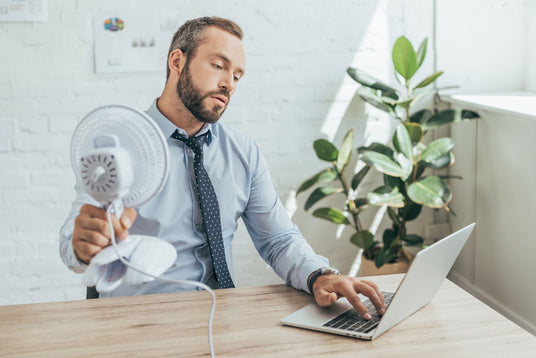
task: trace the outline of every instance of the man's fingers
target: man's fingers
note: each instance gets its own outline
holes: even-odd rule
[[[95,245],[85,241],[80,241],[75,250],[75,255],[76,255],[78,259],[87,264],[88,264],[95,255],[102,250],[102,247]]]
[[[128,230],[131,226],[135,219],[137,215],[137,213],[135,209],[130,208],[126,208],[123,213],[120,220],[124,228]]]
[[[110,237],[110,231],[109,226],[107,221],[101,219],[93,218],[88,218],[82,223],[81,228],[84,230],[90,231],[94,231],[99,233],[103,236],[109,239]]]
[[[94,218],[105,219],[106,219],[106,212],[104,209],[88,204],[86,204],[81,207],[79,215],[82,216],[86,216]]]
[[[359,297],[354,286],[349,281],[345,281],[341,288],[341,295],[347,298],[348,301],[364,319],[371,319],[372,317],[370,313],[366,308]]]
[[[335,292],[331,292],[325,291],[324,290],[315,295],[315,298],[318,305],[322,307],[326,307],[331,305],[337,301],[338,297],[338,296]]]
[[[385,305],[383,295],[377,286],[372,282],[346,276],[338,275],[325,275],[317,278],[313,286],[313,293],[317,303],[321,306],[328,306],[334,303],[340,297],[345,297],[361,316],[366,319],[371,319],[372,315],[368,311],[360,299],[359,294],[362,294],[370,299],[379,315],[385,314]]]
[[[376,285],[372,282],[363,280],[359,280],[354,283],[354,290],[368,297],[372,303],[375,307],[379,315],[383,315],[385,312],[385,307],[384,296]]]
[[[96,207],[92,205],[86,204],[81,207],[79,215],[76,218],[72,238],[72,244],[76,257],[83,262],[87,263],[99,252],[110,244],[111,236],[111,232],[106,211],[104,209]],[[125,239],[128,235],[128,231],[136,217],[136,210],[127,207],[124,211],[120,221],[113,215],[111,217],[112,225],[114,232],[114,236],[119,239]]]
[[[87,243],[98,247],[103,248],[109,245],[110,243],[110,238],[97,231],[82,229],[78,236],[78,240],[80,241],[87,242]]]
[[[120,221],[114,216],[116,215],[111,215],[111,219],[113,227],[115,237],[121,239],[125,239],[128,235],[128,230],[131,226],[135,219],[137,214],[135,210],[131,208],[126,208],[123,213]],[[89,205],[85,204],[80,211],[80,216],[88,216],[94,219],[100,220],[106,223],[106,228],[99,226],[93,229],[97,230],[107,237],[110,237],[110,229],[108,223],[107,213],[104,209]]]

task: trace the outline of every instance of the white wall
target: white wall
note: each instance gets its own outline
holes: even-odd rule
[[[534,45],[536,42],[536,22],[533,20],[536,19],[536,1],[528,1],[527,4],[525,17],[526,21],[527,31],[525,46],[527,53],[525,61],[526,77],[525,90],[532,91],[536,91],[536,46]]]
[[[463,181],[451,181],[453,193],[452,207],[458,216],[450,219],[454,231],[476,220],[476,229],[460,255],[449,277],[473,294],[534,334],[536,330],[536,317],[533,305],[536,295],[533,283],[536,277],[532,265],[532,253],[535,249],[534,234],[531,224],[534,219],[534,210],[531,206],[536,197],[529,188],[534,179],[534,166],[525,165],[533,160],[535,131],[534,116],[528,117],[489,108],[502,106],[501,100],[484,101],[484,106],[456,102],[454,106],[474,109],[482,116],[479,120],[452,126],[451,133],[456,143],[457,159],[450,173],[463,176]],[[486,2],[464,1],[438,1],[438,65],[456,78],[461,86],[456,93],[478,93],[495,92],[504,93],[523,90],[536,91],[536,72],[533,64],[536,59],[536,28],[533,20],[536,15],[536,2],[519,0]],[[504,97],[505,107],[512,108],[513,101]],[[464,31],[452,31],[455,24],[462,27]],[[443,79],[441,85],[454,84]],[[455,11],[455,7],[463,7],[464,11]]]
[[[532,223],[536,214],[533,204],[536,199],[536,194],[531,190],[536,172],[535,167],[526,163],[532,163],[532,156],[536,151],[536,117],[503,112],[473,104],[463,104],[478,111],[483,117],[476,122],[463,124],[453,128],[453,137],[466,154],[459,158],[453,169],[464,176],[464,180],[453,185],[454,194],[459,194],[452,204],[458,216],[452,220],[453,230],[473,222],[477,223],[475,232],[459,257],[451,273],[451,279],[516,322],[532,332],[536,333],[536,312],[532,304],[536,298],[536,287],[532,284],[536,278],[533,268],[533,253],[536,249],[536,242]],[[455,102],[454,106],[459,107],[460,103]],[[491,107],[497,103],[488,103]]]
[[[526,49],[534,46],[527,43],[527,30],[534,17],[530,18],[527,11],[527,2],[523,0],[504,1],[498,0],[491,1],[465,0],[437,0],[437,32],[438,68],[443,70],[449,75],[439,78],[438,82],[439,86],[460,85],[459,91],[503,91],[524,89],[528,69],[535,66],[526,66]]]
[[[49,20],[43,23],[0,23],[0,43],[5,50],[0,52],[0,165],[3,169],[0,178],[0,281],[0,304],[79,299],[84,296],[79,277],[65,269],[58,255],[58,231],[68,211],[74,195],[72,188],[74,180],[69,161],[69,141],[76,123],[90,110],[102,104],[119,103],[144,109],[161,93],[165,72],[99,75],[94,73],[92,15],[96,9],[117,8],[147,8],[147,0],[99,0],[88,2],[65,0],[48,0]],[[313,140],[320,137],[340,139],[346,128],[355,125],[361,132],[355,143],[362,143],[375,128],[390,128],[389,120],[353,97],[344,71],[348,65],[357,65],[387,81],[393,82],[390,60],[391,47],[397,37],[405,33],[415,44],[432,33],[432,1],[406,0],[358,0],[335,2],[327,0],[254,2],[245,0],[223,1],[210,0],[188,1],[157,0],[150,3],[155,9],[166,8],[184,20],[203,15],[220,15],[237,21],[244,28],[247,59],[247,73],[222,121],[249,135],[258,142],[270,166],[275,186],[284,202],[290,201],[299,183],[325,166],[316,158],[312,149]],[[509,56],[521,48],[515,31],[501,42],[507,51],[495,51],[487,36],[499,33],[505,17],[510,30],[518,20],[510,20],[510,12],[518,16],[526,1],[488,1],[485,10],[478,0],[455,1],[437,0],[441,14],[438,31],[440,68],[445,70],[444,84],[461,84],[466,88],[499,87],[522,88],[522,75],[515,61],[495,78],[498,68],[481,64],[490,57],[512,62]],[[315,249],[330,258],[335,266],[347,271],[357,250],[345,237],[335,240],[335,227],[298,210],[293,217]],[[236,269],[239,285],[279,282],[252,251],[244,231],[240,230],[235,243]],[[463,50],[451,51],[457,40],[463,45]],[[433,65],[428,59],[424,72],[429,73]],[[478,15],[490,7],[492,16]],[[475,52],[485,51],[486,57],[474,56]],[[433,221],[429,212],[423,221]],[[462,13],[466,21],[455,20]],[[475,43],[487,45],[481,49]]]

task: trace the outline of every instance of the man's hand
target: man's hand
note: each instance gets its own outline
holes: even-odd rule
[[[324,275],[317,278],[313,285],[313,295],[318,305],[324,307],[329,306],[336,302],[339,297],[346,297],[349,302],[364,319],[371,319],[372,317],[359,298],[358,292],[368,297],[375,307],[379,315],[385,314],[385,305],[383,295],[377,286],[372,282],[359,279],[347,276],[337,275]]]
[[[106,211],[101,208],[86,204],[82,207],[78,216],[74,222],[74,228],[72,238],[72,243],[75,255],[82,262],[88,264],[92,258],[104,248],[111,244],[110,231]],[[135,210],[131,208],[125,208],[120,220],[119,220],[112,214],[112,221],[115,237],[120,240],[125,239],[128,235],[128,231],[135,219],[137,214]]]

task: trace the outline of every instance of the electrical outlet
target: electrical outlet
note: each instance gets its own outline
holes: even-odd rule
[[[425,235],[426,239],[429,243],[433,243],[447,236],[451,233],[451,227],[450,223],[439,223],[435,224],[425,225]]]

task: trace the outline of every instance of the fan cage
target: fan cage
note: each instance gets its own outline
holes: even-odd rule
[[[74,132],[71,144],[71,164],[78,181],[82,182],[81,162],[80,158],[93,149],[93,142],[95,137],[105,134],[112,134],[117,136],[119,140],[119,145],[127,150],[131,156],[134,174],[134,181],[129,192],[123,199],[124,205],[128,207],[138,207],[145,203],[157,194],[162,188],[167,178],[169,157],[168,146],[165,138],[157,124],[147,115],[130,107],[119,105],[111,105],[97,108],[85,116],[78,125]]]

